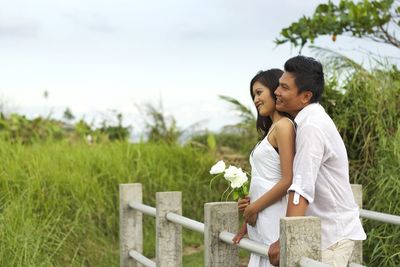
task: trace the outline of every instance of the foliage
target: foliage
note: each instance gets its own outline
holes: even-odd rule
[[[52,139],[59,140],[63,138],[65,134],[62,122],[50,119],[44,119],[40,117],[30,120],[24,116],[16,114],[11,114],[7,117],[1,113],[0,120],[0,136],[6,140],[13,142],[20,142],[26,144],[48,139]]]
[[[208,185],[210,177],[208,171],[214,160],[207,154],[192,148],[161,144],[129,144],[125,142],[94,144],[59,142],[36,143],[28,146],[17,143],[13,144],[0,140],[0,155],[2,162],[0,169],[0,194],[1,198],[0,211],[0,266],[119,266],[118,221],[118,184],[139,182],[143,184],[144,202],[154,207],[155,201],[155,192],[179,190],[183,193],[183,215],[202,221],[204,202],[218,201],[223,185],[215,187],[215,191],[210,191]],[[155,237],[154,218],[147,218],[145,220],[144,253],[149,257],[154,257],[154,247]],[[184,232],[184,242],[202,244],[202,236],[193,232]]]
[[[398,0],[378,0],[372,1],[364,0],[357,2],[346,0],[341,0],[337,6],[331,0],[326,4],[319,4],[311,18],[304,16],[296,22],[292,23],[289,27],[282,29],[280,33],[280,38],[276,39],[275,43],[279,45],[288,42],[301,48],[309,41],[313,43],[315,38],[322,35],[331,35],[334,42],[338,35],[347,34],[359,38],[368,38],[378,42],[389,44],[394,46],[400,49],[400,41],[396,36],[395,31],[400,25],[400,8]]]
[[[236,111],[238,114],[239,119],[240,117],[240,122],[232,126],[236,127],[234,128],[244,129],[246,130],[253,129],[256,121],[256,119],[254,115],[249,108],[245,106],[239,101],[231,97],[227,96],[220,95],[219,98],[229,103],[235,112]]]
[[[328,77],[322,105],[333,118],[343,138],[347,148],[350,164],[350,175],[352,183],[358,183],[363,184],[364,208],[371,210],[393,214],[400,214],[400,186],[398,179],[400,156],[400,72],[396,66],[389,66],[381,65],[381,69],[367,70],[355,64],[352,70],[348,69],[348,75],[339,82],[334,70],[327,68]],[[368,238],[364,245],[364,257],[368,266],[398,266],[400,259],[398,252],[400,248],[398,241],[400,237],[399,226],[378,223],[373,221],[364,221],[365,230],[368,234]],[[350,60],[336,55],[336,60],[345,66]]]
[[[67,140],[74,142],[86,139],[89,135],[98,141],[104,141],[108,140],[112,141],[119,140],[127,140],[129,137],[129,127],[122,126],[122,114],[118,119],[118,125],[116,126],[108,125],[108,122],[104,120],[101,128],[95,129],[82,119],[73,124],[72,123],[73,116],[71,111],[66,110],[68,118],[66,118],[67,122],[55,119],[38,117],[29,120],[26,116],[13,113],[7,116],[0,112],[0,138],[12,142],[18,142],[24,144],[33,144],[38,142],[57,141]]]
[[[149,103],[145,104],[144,109],[145,114],[150,120],[145,122],[146,130],[147,128],[147,133],[148,141],[153,142],[165,142],[171,144],[177,143],[183,132],[177,127],[176,121],[174,117],[170,116],[166,116],[162,106],[162,102],[160,100],[159,107],[155,106]]]
[[[99,130],[103,134],[107,135],[110,141],[121,140],[128,140],[130,132],[128,127],[124,127],[122,124],[123,117],[122,113],[116,113],[118,122],[116,126],[108,126],[106,121],[103,121],[102,126]]]
[[[71,121],[75,119],[75,117],[72,112],[70,108],[66,108],[63,114],[63,118],[67,121]]]
[[[212,154],[215,158],[222,159],[230,165],[235,165],[239,166],[246,171],[250,171],[250,165],[249,167],[248,157],[258,138],[258,132],[256,131],[255,118],[250,109],[243,105],[240,101],[228,96],[220,96],[221,99],[229,103],[233,110],[237,112],[239,118],[239,122],[233,125],[224,126],[220,132],[214,132],[206,130],[197,132],[191,136],[189,142],[186,144],[201,148],[205,151],[207,151]]]

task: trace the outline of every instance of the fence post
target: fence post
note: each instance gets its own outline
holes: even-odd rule
[[[300,260],[302,256],[319,261],[321,261],[321,225],[319,217],[302,217],[285,217],[280,219],[280,267],[290,267],[298,266]]]
[[[178,267],[182,266],[182,226],[169,222],[166,218],[167,213],[171,212],[182,215],[181,192],[158,192],[156,195],[156,267]]]
[[[352,255],[351,256],[349,262],[358,263],[358,264],[362,264],[362,241],[360,240],[356,240]],[[362,208],[362,185],[360,184],[351,184],[351,186],[355,200],[360,209]]]
[[[224,230],[235,233],[238,229],[238,208],[236,202],[218,202],[214,203],[206,203],[204,207],[205,211],[204,220],[204,233],[205,255],[205,267],[238,267],[238,250],[236,246],[230,245],[223,242],[219,239],[219,234]]]
[[[134,184],[119,184],[120,202],[120,228],[120,267],[136,267],[143,266],[132,259],[131,260],[128,254],[130,250],[134,250],[142,254],[143,240],[143,224],[142,220],[143,216],[142,213],[131,208],[127,205],[131,202],[137,202],[142,203],[142,186],[139,182]]]

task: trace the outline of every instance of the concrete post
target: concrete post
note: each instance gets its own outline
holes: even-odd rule
[[[236,202],[219,202],[215,203],[205,203],[204,230],[205,258],[205,267],[237,267],[239,262],[238,259],[238,251],[237,247],[223,242],[219,239],[219,233],[225,230],[234,233],[238,230],[238,210]]]
[[[298,266],[300,260],[302,256],[318,261],[321,261],[321,226],[320,219],[316,217],[305,217],[285,217],[280,219],[280,267],[291,267]]]
[[[158,192],[156,195],[156,267],[178,267],[182,266],[182,226],[169,222],[166,218],[167,212],[171,212],[182,215],[181,192]]]
[[[353,252],[350,258],[349,263],[354,262],[352,263],[362,264],[362,258],[363,260],[362,253],[362,242],[361,240],[359,241],[355,241],[355,245],[353,251]],[[360,209],[362,208],[362,185],[360,184],[352,184],[351,186],[355,200]]]
[[[142,203],[142,186],[139,182],[134,184],[119,184],[120,202],[120,227],[120,267],[138,267],[143,266],[134,260],[130,258],[128,254],[130,250],[134,250],[142,254],[143,244],[143,217],[142,213],[131,208],[127,205],[131,202],[137,202]]]

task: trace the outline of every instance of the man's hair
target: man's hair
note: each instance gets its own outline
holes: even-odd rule
[[[296,86],[298,87],[299,93],[306,91],[310,91],[313,95],[310,101],[312,103],[319,102],[322,96],[324,88],[324,76],[322,64],[313,58],[299,55],[299,56],[294,57],[287,60],[284,66],[284,71],[288,72],[294,76]]]

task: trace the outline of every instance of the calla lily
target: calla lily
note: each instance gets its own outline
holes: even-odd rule
[[[210,174],[219,174],[225,171],[226,166],[224,161],[222,160],[221,160],[216,163],[216,164],[212,166],[210,170]]]

